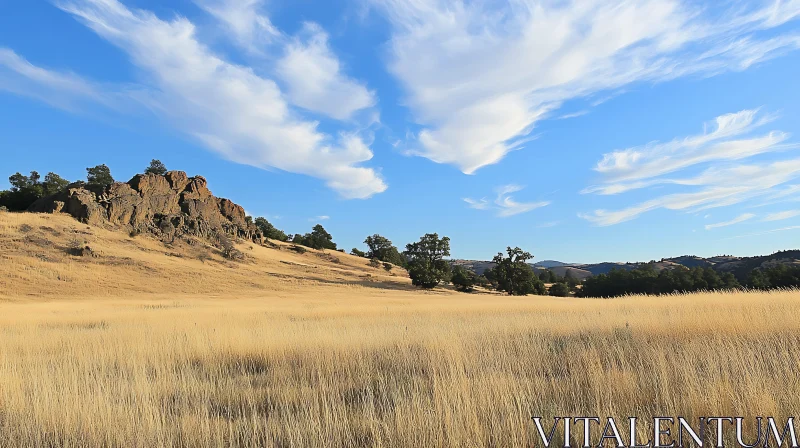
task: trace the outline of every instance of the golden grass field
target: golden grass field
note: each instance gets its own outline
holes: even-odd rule
[[[243,264],[198,256],[196,246],[167,247],[155,240],[82,225],[65,216],[0,214],[0,447],[9,446],[139,446],[480,447],[541,446],[530,416],[685,416],[798,416],[800,401],[800,292],[722,293],[601,300],[531,297],[511,298],[494,294],[461,294],[445,289],[426,293],[412,289],[406,276],[369,268],[365,260],[338,253],[294,253],[281,244],[278,248],[239,246],[249,257]],[[101,253],[97,259],[67,256],[63,249],[76,234]]]

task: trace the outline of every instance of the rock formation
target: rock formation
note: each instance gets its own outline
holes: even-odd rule
[[[100,191],[93,191],[80,184],[73,184],[60,193],[39,199],[29,207],[29,211],[44,213],[66,213],[87,224],[124,226],[133,232],[140,233],[147,232],[161,236],[189,235],[204,238],[212,238],[221,233],[260,242],[263,237],[254,225],[246,221],[244,208],[228,200],[214,197],[207,187],[206,179],[200,176],[189,177],[183,171],[170,171],[164,175],[148,174],[135,175],[128,183],[117,182]]]

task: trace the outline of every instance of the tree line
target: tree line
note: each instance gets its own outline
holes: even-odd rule
[[[800,266],[792,266],[781,264],[769,267],[751,269],[744,279],[740,280],[731,272],[721,273],[710,267],[697,267],[689,268],[681,266],[657,271],[652,263],[648,263],[631,270],[614,269],[607,274],[601,274],[587,278],[577,294],[582,297],[616,297],[633,294],[663,295],[663,294],[718,290],[754,289],[765,290],[800,286]]]

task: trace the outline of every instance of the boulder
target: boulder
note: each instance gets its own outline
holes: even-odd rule
[[[227,199],[217,199],[208,188],[206,179],[200,176],[189,177],[183,171],[169,171],[165,175],[139,174],[126,183],[116,182],[97,194],[84,188],[81,184],[71,184],[65,191],[37,200],[28,210],[32,212],[49,213],[66,213],[87,224],[124,226],[135,232],[148,232],[161,236],[167,228],[172,235],[187,235],[208,238],[223,234],[259,242],[264,238],[253,224],[246,222],[244,208]]]
[[[97,258],[98,254],[92,250],[90,246],[84,246],[76,251],[77,256],[88,257]]]

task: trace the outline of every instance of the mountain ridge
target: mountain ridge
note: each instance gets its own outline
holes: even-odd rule
[[[762,267],[766,267],[777,264],[800,265],[800,250],[785,250],[766,255],[743,257],[728,255],[720,255],[706,258],[693,255],[685,255],[646,262],[623,262],[577,263],[573,264],[552,260],[546,260],[536,263],[529,263],[536,273],[549,269],[559,276],[566,276],[568,271],[573,277],[581,280],[588,277],[608,273],[614,269],[632,270],[645,265],[652,264],[657,271],[676,268],[680,266],[688,268],[701,267],[709,267],[719,272],[732,272],[738,279],[743,279],[751,269]],[[455,259],[450,263],[470,269],[480,275],[495,265],[490,261]]]

